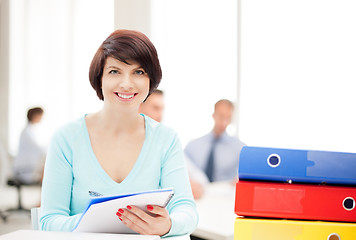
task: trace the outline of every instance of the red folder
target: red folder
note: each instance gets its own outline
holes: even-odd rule
[[[356,222],[356,208],[355,204],[356,196],[356,187],[334,186],[299,184],[278,183],[270,182],[244,181],[239,181],[236,185],[235,211],[236,215],[247,216],[278,218],[335,221]]]

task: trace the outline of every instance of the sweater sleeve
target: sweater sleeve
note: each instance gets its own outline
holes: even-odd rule
[[[72,154],[69,141],[66,140],[61,132],[57,132],[52,139],[47,156],[42,187],[41,212],[40,224],[41,230],[54,231],[71,231],[79,219],[81,214],[71,216],[70,205],[73,179],[72,158]]]
[[[178,136],[177,138],[176,134],[169,148],[164,157],[161,170],[161,184],[162,188],[173,187],[174,191],[174,196],[167,207],[170,214],[172,225],[170,231],[164,236],[172,236],[192,233],[196,228],[198,221],[198,214],[196,208],[195,202],[193,198],[184,159],[184,155]]]

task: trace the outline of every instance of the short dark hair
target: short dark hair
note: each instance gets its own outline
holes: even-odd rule
[[[104,98],[101,87],[102,87],[102,80],[103,70],[107,57],[112,57],[124,63],[129,64],[127,61],[133,61],[138,63],[147,73],[150,79],[149,96],[158,86],[162,77],[162,73],[156,49],[147,36],[140,32],[131,30],[116,30],[102,43],[92,60],[89,71],[89,79],[91,84],[100,100],[104,100]]]
[[[163,97],[164,93],[163,91],[159,89],[155,89],[151,94],[155,94],[162,95]]]
[[[34,107],[36,108],[32,108],[28,110],[27,114],[27,118],[29,122],[33,122],[32,121],[35,115],[43,114],[44,110],[40,107]]]

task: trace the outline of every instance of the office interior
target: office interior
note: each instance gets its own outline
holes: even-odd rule
[[[165,92],[165,110],[163,122],[177,131],[184,147],[192,139],[203,135],[211,130],[213,123],[212,115],[214,103],[223,98],[233,101],[236,107],[233,121],[227,133],[237,136],[248,145],[253,146],[349,152],[356,153],[356,96],[355,92],[356,82],[356,33],[353,29],[356,23],[356,3],[351,0],[328,1],[318,0],[287,1],[279,0],[119,0],[0,0],[0,141],[10,159],[16,155],[20,132],[25,125],[27,108],[38,106],[45,108],[43,141],[47,141],[58,127],[85,114],[99,110],[102,105],[88,81],[88,68],[93,55],[105,37],[114,30],[122,28],[140,30],[148,36],[157,48],[163,72],[160,88]],[[16,200],[16,190],[6,186],[6,176],[10,168],[1,162],[0,169],[0,210],[11,206]],[[0,235],[21,228],[30,228],[29,218],[15,215],[6,228],[4,223],[0,223]],[[32,186],[24,189],[24,205],[30,207],[37,203],[41,190]]]

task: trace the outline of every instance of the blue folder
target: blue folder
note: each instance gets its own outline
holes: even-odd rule
[[[239,167],[239,178],[249,180],[284,181],[315,183],[341,184],[356,185],[356,153],[333,152],[323,151],[301,150],[270,148],[254,147],[246,146],[241,149]]]

